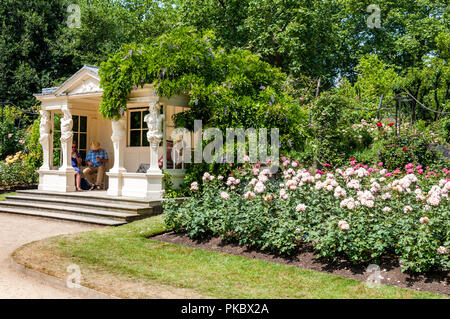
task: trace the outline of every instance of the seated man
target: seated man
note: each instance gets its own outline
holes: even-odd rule
[[[103,176],[105,171],[105,165],[108,161],[108,155],[105,150],[100,148],[100,143],[95,141],[91,143],[91,149],[87,155],[86,160],[86,164],[89,166],[83,170],[83,172],[86,178],[91,185],[91,190],[96,189],[101,191],[101,185],[103,180]],[[95,180],[95,174],[97,174],[97,178]]]

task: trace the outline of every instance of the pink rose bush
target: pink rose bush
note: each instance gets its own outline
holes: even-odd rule
[[[191,238],[196,239],[214,236],[246,246],[288,255],[295,253],[303,243],[311,244],[320,258],[335,260],[344,258],[354,263],[375,262],[384,256],[397,256],[404,271],[420,272],[449,269],[450,204],[449,200],[450,180],[447,169],[427,174],[430,170],[414,164],[392,171],[383,168],[382,163],[369,167],[353,160],[345,167],[334,170],[325,165],[322,171],[311,171],[300,166],[298,162],[285,157],[280,159],[278,167],[274,161],[253,165],[247,162],[233,170],[229,177],[215,179],[210,172],[203,175],[203,185],[191,184],[192,196],[182,203],[169,200],[165,205],[165,222],[177,232],[186,232]],[[418,170],[425,170],[422,175]]]

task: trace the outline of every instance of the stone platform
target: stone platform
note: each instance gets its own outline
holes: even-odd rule
[[[117,226],[162,213],[161,201],[150,201],[138,198],[119,196],[115,197],[107,195],[107,191],[98,191],[70,192],[66,193],[50,191],[32,190],[21,190],[15,195],[6,196],[5,200],[0,202],[0,213],[8,213],[35,216],[74,221],[93,224],[112,226]]]

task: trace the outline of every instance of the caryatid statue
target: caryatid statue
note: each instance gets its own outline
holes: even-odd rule
[[[73,134],[72,127],[73,129],[73,123],[72,116],[69,109],[66,107],[62,107],[63,116],[61,119],[61,139],[60,137],[63,158],[63,162],[60,170],[72,169],[71,160],[71,145]]]
[[[42,147],[43,151],[43,164],[40,169],[43,170],[50,170],[50,140],[51,120],[51,116],[49,111],[40,110],[40,125],[39,130],[40,134],[39,141]]]
[[[112,120],[112,134],[111,139],[113,143],[114,151],[114,165],[110,172],[118,172],[122,170],[125,171],[124,166],[124,153],[126,133],[126,117],[122,117],[116,120]]]
[[[63,113],[63,117],[61,119],[61,137],[60,139],[62,143],[66,143],[73,137],[73,133],[72,129],[73,127],[73,123],[72,116],[68,108],[64,108],[62,109]]]
[[[157,101],[152,101],[149,106],[149,113],[144,118],[144,120],[148,126],[147,139],[150,145],[150,167],[148,171],[149,172],[153,170],[160,170],[158,164],[158,148],[161,141],[163,137],[162,124],[164,118],[164,114],[160,114],[160,103]]]

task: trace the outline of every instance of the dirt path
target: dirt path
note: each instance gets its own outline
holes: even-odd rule
[[[13,251],[22,245],[34,241],[53,236],[90,230],[99,228],[99,226],[63,221],[1,213],[0,216],[0,299],[10,299],[15,298],[26,299],[31,298],[42,299],[53,298],[57,299],[64,298],[80,298],[84,297],[75,291],[71,291],[50,286],[44,282],[26,275],[13,268],[10,263],[10,256]]]

